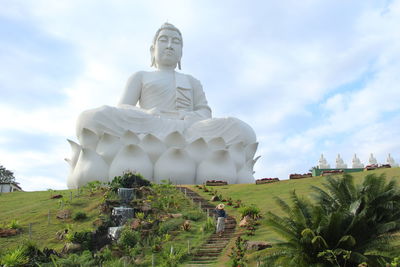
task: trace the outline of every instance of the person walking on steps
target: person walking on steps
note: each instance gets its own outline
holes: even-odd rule
[[[217,233],[219,237],[222,237],[222,235],[224,232],[225,227],[225,223],[227,216],[227,214],[225,210],[224,209],[225,205],[221,203],[217,205],[215,211],[217,219],[216,231],[216,235]]]

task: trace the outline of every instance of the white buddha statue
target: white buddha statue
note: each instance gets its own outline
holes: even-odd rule
[[[151,54],[151,65],[157,69],[151,72],[143,71],[136,72],[129,78],[122,96],[117,107],[105,106],[85,111],[78,117],[76,132],[81,148],[94,150],[104,158],[107,164],[112,165],[113,175],[118,173],[115,166],[128,166],[129,162],[125,164],[116,163],[114,157],[119,150],[119,146],[134,145],[140,148],[131,147],[125,151],[136,151],[136,156],[142,154],[141,149],[148,156],[152,164],[157,166],[157,175],[170,175],[168,171],[163,171],[162,167],[168,165],[168,159],[173,157],[175,162],[179,162],[177,158],[187,156],[184,152],[175,150],[162,157],[162,164],[156,162],[169,147],[173,146],[183,150],[188,146],[189,153],[197,165],[201,164],[199,158],[206,160],[210,158],[224,155],[230,166],[235,166],[235,170],[227,170],[230,175],[224,178],[230,183],[253,182],[254,177],[246,177],[253,173],[254,157],[257,148],[256,135],[251,127],[237,118],[213,118],[200,82],[191,76],[174,71],[177,67],[181,70],[181,64],[183,41],[181,33],[174,25],[165,22],[155,34],[150,50]],[[71,167],[71,181],[76,180],[78,175],[72,172],[81,173],[85,170],[74,170],[73,161],[69,160]],[[198,177],[195,172],[188,183],[198,183],[206,178]],[[151,180],[168,179],[174,179],[174,177],[145,177]],[[209,173],[201,174],[209,178],[222,179]],[[216,150],[227,150],[227,153],[219,153],[211,155]],[[193,154],[193,148],[200,149],[199,155]],[[82,181],[91,180],[82,173]],[[245,177],[237,177],[241,173],[246,173]],[[182,177],[178,177],[179,182],[183,184]],[[215,144],[219,144],[216,149],[212,149]],[[73,150],[78,152],[75,143]],[[118,156],[119,161],[125,157]],[[107,150],[103,147],[113,147]],[[179,167],[173,165],[169,168]],[[203,149],[208,149],[206,154]],[[112,176],[104,179],[112,179]],[[77,155],[71,156],[76,159]],[[178,172],[173,175],[179,176]]]
[[[318,165],[320,169],[330,169],[330,165],[328,164],[326,159],[324,157],[322,153],[319,160],[319,164]]]
[[[354,156],[352,160],[352,168],[364,168],[364,164],[362,164],[360,160],[355,153]]]
[[[347,164],[345,164],[343,160],[340,155],[341,154],[338,154],[336,160],[336,168],[339,169],[343,169],[347,168]]]
[[[369,159],[369,165],[377,165],[378,164],[376,159],[373,154],[374,153],[371,153]]]
[[[387,164],[388,164],[392,167],[399,167],[399,164],[397,164],[389,152],[387,159]]]

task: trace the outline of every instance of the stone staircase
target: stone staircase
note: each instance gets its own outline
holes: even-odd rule
[[[228,215],[227,220],[225,224],[225,229],[224,233],[221,238],[215,233],[211,235],[207,241],[198,248],[191,261],[185,266],[191,266],[195,267],[204,266],[210,266],[216,263],[218,258],[223,250],[227,245],[232,237],[234,236],[236,224],[236,220],[232,217]],[[191,189],[184,187],[176,187],[181,191],[190,199],[196,204],[200,206],[206,212],[213,216],[213,212],[216,205],[212,204]]]

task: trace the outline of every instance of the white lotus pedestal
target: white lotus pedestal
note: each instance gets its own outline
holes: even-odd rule
[[[68,139],[72,150],[70,158],[65,160],[70,164],[70,172],[67,182],[69,188],[80,188],[89,182],[97,180],[104,182],[111,181],[114,177],[123,175],[127,171],[139,173],[145,178],[153,182],[159,183],[163,180],[167,180],[177,184],[202,184],[210,180],[220,180],[225,181],[229,184],[244,183],[254,183],[254,165],[259,157],[254,158],[258,143],[253,143],[246,146],[241,142],[226,146],[224,139],[220,137],[207,140],[199,138],[191,142],[186,141],[182,134],[176,131],[169,134],[162,139],[152,134],[139,135],[127,130],[121,137],[106,133],[99,137],[93,132],[85,128],[80,139],[81,145]]]

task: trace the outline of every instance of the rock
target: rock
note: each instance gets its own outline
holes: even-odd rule
[[[55,195],[51,196],[51,199],[56,199],[63,198],[63,195],[57,194],[59,195]]]
[[[101,219],[99,218],[95,220],[95,222],[94,220],[92,224],[97,228],[98,228],[103,225],[104,225],[104,221]]]
[[[221,201],[221,200],[218,196],[214,195],[216,196],[211,197],[210,201]]]
[[[170,217],[173,218],[181,218],[183,215],[180,213],[176,213],[178,214],[170,214]]]
[[[61,253],[63,254],[67,254],[81,251],[82,247],[81,244],[73,243],[69,242],[71,243],[66,243],[63,248]]]
[[[141,225],[141,220],[136,218],[134,219],[133,219],[130,225],[130,227],[133,231],[134,230],[138,229]]]
[[[191,226],[191,224],[190,220],[185,220],[182,226],[182,228],[185,232],[186,231],[190,230]]]
[[[240,227],[245,227],[249,226],[252,222],[253,220],[250,216],[246,216],[240,221],[239,226]]]
[[[20,232],[16,229],[0,229],[0,237],[7,237],[16,235]]]
[[[246,249],[251,250],[262,250],[268,248],[273,246],[269,243],[262,241],[247,241],[246,244]]]
[[[139,209],[143,212],[147,212],[151,210],[152,208],[151,209],[151,204],[147,202],[144,202],[140,208]]]
[[[61,230],[56,233],[56,239],[61,240],[63,240],[64,239],[66,234],[68,233],[68,229],[63,229],[65,230]]]
[[[69,210],[62,210],[58,212],[56,218],[59,219],[67,219],[71,217],[71,211]]]

